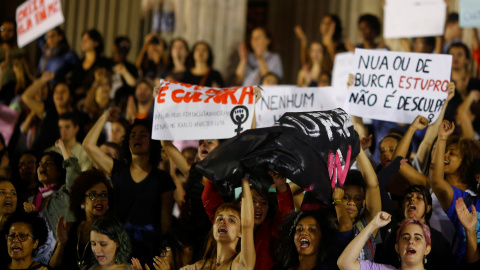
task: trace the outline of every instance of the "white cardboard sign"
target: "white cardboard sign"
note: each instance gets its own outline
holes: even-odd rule
[[[62,11],[60,0],[29,0],[20,5],[16,10],[17,36],[17,43],[20,48],[44,34],[50,30],[64,22],[64,17]]]
[[[413,0],[409,1],[389,1],[384,7],[384,39],[399,38],[422,37],[431,36],[442,36],[444,33],[446,14],[446,5],[444,1],[426,1]]]
[[[344,104],[344,100],[347,92],[347,85],[349,74],[353,74],[354,53],[350,52],[346,52],[342,53],[335,54],[335,57],[332,74],[332,87],[336,90],[334,91],[337,104],[341,106]]]
[[[241,132],[251,128],[254,112],[254,104],[255,98],[253,92],[253,86],[244,87],[222,88],[215,88],[192,85],[168,81],[165,81],[155,99],[152,133],[152,139],[163,140],[189,140],[212,139],[223,139],[233,137]]]
[[[459,5],[459,16],[460,26],[463,28],[474,27],[480,27],[480,2],[477,0],[460,0]]]
[[[335,99],[334,88],[330,87],[299,87],[292,85],[281,85],[277,86],[262,86],[262,97],[257,103],[255,108],[256,114],[256,124],[257,128],[268,127],[273,126],[278,119],[286,112],[303,112],[329,110],[338,107]]]
[[[419,115],[426,117],[432,122],[436,120],[448,95],[448,84],[450,80],[452,55],[428,54],[356,49],[354,67],[354,83],[348,90],[344,108],[349,114],[380,120],[404,123],[411,123]]]

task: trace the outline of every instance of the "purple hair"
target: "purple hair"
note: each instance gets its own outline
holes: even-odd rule
[[[420,226],[422,229],[424,236],[425,237],[427,246],[431,245],[431,234],[430,229],[426,223],[424,219],[418,219],[415,217],[411,218],[413,219],[406,219],[401,222],[400,225],[399,229],[397,231],[396,242],[398,243],[401,233],[406,227],[408,225],[414,224]]]

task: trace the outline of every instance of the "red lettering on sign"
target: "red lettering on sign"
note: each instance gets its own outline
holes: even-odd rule
[[[253,86],[248,86],[250,87],[244,87],[242,90],[242,92],[240,98],[238,102],[240,102],[237,104],[244,104],[244,101],[245,97],[248,97],[248,104],[253,104],[254,100]]]

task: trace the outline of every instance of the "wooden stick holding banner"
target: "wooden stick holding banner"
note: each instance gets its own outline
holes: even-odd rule
[[[452,55],[442,55],[410,53],[357,49],[355,53],[355,63],[354,84],[349,88],[344,107],[349,114],[380,120],[404,123],[411,123],[420,114],[433,122],[437,119],[448,95],[448,88],[451,72]]]
[[[261,97],[260,92],[260,88],[256,86],[224,88],[213,88],[174,82],[170,81],[163,81],[156,91],[152,133],[152,138],[159,140],[189,140],[212,139],[221,139],[230,138],[251,127],[254,116],[254,109],[255,101]]]

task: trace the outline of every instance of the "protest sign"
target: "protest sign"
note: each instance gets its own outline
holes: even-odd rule
[[[333,93],[335,94],[336,103],[341,106],[344,104],[344,100],[347,92],[347,85],[349,74],[353,74],[354,53],[350,52],[345,52],[343,53],[339,53],[335,55],[335,57],[332,74],[332,86],[334,89]]]
[[[62,12],[60,0],[28,0],[16,9],[17,35],[17,43],[20,48],[39,37],[50,30],[64,22],[64,17]]]
[[[356,49],[355,54],[355,61],[354,84],[349,88],[344,107],[349,114],[381,120],[404,123],[411,123],[419,115],[426,117],[432,122],[436,120],[448,95],[448,84],[450,80],[452,56],[446,55],[411,53]]]
[[[460,25],[462,28],[475,27],[480,27],[480,2],[477,0],[460,0],[459,5],[459,15]]]
[[[289,112],[301,112],[327,110],[339,107],[335,100],[334,89],[331,87],[299,87],[292,85],[282,85],[280,86],[262,86],[262,97],[257,103],[255,108],[256,114],[256,126],[259,128],[273,126],[284,113]]]
[[[412,1],[389,1],[384,7],[384,39],[397,38],[421,37],[432,36],[442,36],[444,32],[446,13],[446,5],[444,1],[432,0],[416,1],[410,0]]]
[[[155,99],[152,138],[159,140],[189,140],[212,139],[220,139],[231,138],[245,130],[250,129],[254,114],[254,107],[255,99],[253,86],[243,87],[223,88],[225,89],[199,86],[173,82],[165,81]]]

